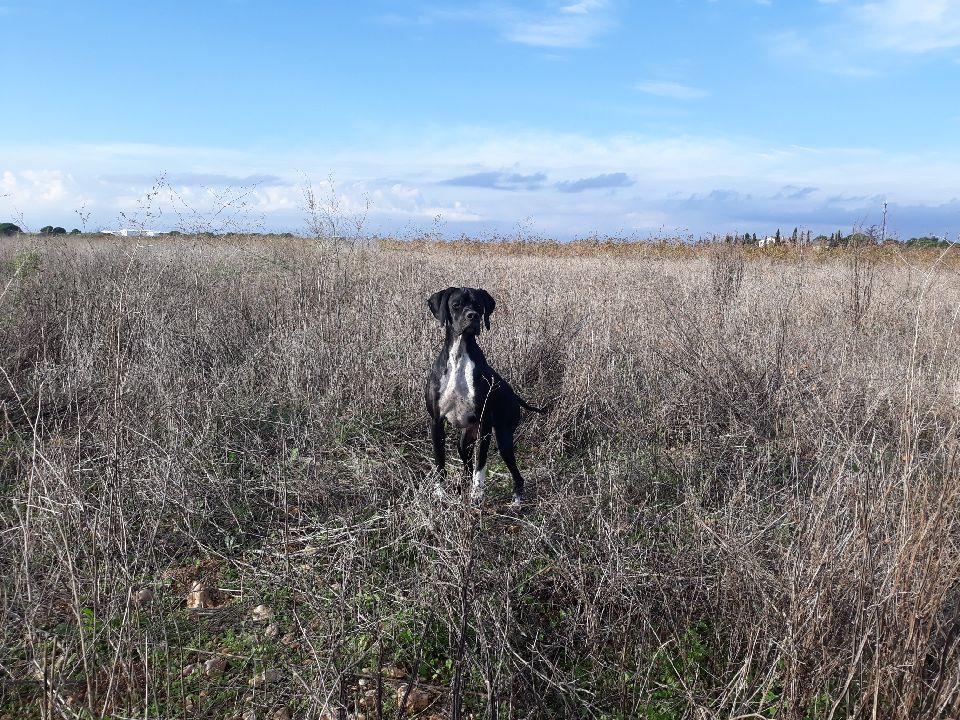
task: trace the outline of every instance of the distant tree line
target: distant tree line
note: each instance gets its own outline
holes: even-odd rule
[[[785,238],[778,227],[773,236],[763,235],[759,237],[756,233],[730,234],[725,235],[725,241],[750,245],[760,245],[765,238],[772,237],[775,244],[787,243],[796,244],[811,244],[832,247],[859,247],[869,245],[876,245],[881,243],[880,233],[873,228],[866,232],[862,231],[845,234],[839,230],[829,235],[821,234],[812,238],[812,231],[804,231],[794,228],[789,238]],[[935,236],[911,237],[903,241],[893,238],[886,238],[881,242],[895,242],[910,247],[946,247],[951,244],[947,239]]]
[[[845,235],[839,230],[829,235],[821,234],[813,238],[811,231],[801,231],[795,227],[787,240],[778,228],[772,236],[765,235],[759,236],[755,233],[727,234],[723,239],[728,243],[738,243],[746,245],[760,245],[762,241],[769,237],[773,238],[774,244],[788,243],[795,244],[811,244],[832,247],[862,246],[879,244],[880,240],[879,234],[872,228],[866,232],[855,232]],[[934,236],[921,236],[902,241],[888,238],[884,242],[896,242],[909,247],[928,248],[944,248],[951,244],[947,239]],[[78,235],[83,234],[80,229],[74,228],[68,232],[64,227],[48,225],[39,229],[41,235]],[[25,233],[20,227],[13,223],[0,223],[0,236],[10,236]],[[255,236],[261,235],[288,238],[296,237],[292,232],[281,233],[239,233],[244,235]],[[208,231],[195,234],[207,237],[217,236],[217,233]],[[182,235],[179,230],[171,230],[165,234],[172,236]]]

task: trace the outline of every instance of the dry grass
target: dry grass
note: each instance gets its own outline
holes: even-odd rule
[[[301,241],[107,241],[1,245],[0,524],[0,717],[284,717],[397,717],[399,700],[433,702],[423,713],[454,717],[741,718],[939,718],[960,714],[960,476],[957,465],[959,280],[953,259],[928,254],[749,252],[736,248],[523,251],[514,247],[426,244],[339,248]],[[494,460],[493,498],[480,514],[456,503],[437,506],[430,498],[421,378],[441,336],[423,302],[437,288],[463,284],[486,287],[499,301],[492,332],[480,341],[492,363],[532,402],[556,402],[552,415],[527,421],[518,441],[533,500],[520,517],[507,512],[508,476]],[[213,657],[227,660],[222,673],[197,666]],[[272,619],[252,619],[258,605],[269,607]]]

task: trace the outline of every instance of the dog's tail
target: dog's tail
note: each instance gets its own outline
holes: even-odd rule
[[[529,404],[521,397],[518,394],[517,398],[521,406],[527,409],[541,414],[545,414],[549,413],[552,408],[549,406],[542,408],[536,407]]]

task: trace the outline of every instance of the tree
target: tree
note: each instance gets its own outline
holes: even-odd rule
[[[791,241],[792,243],[796,244],[798,240],[798,229],[799,228],[795,227],[792,234]]]
[[[910,238],[906,243],[907,246],[914,247],[925,247],[929,248],[934,247],[946,247],[950,244],[947,240],[932,236],[920,237]]]
[[[775,243],[778,244],[781,242],[781,233],[779,227],[776,231],[775,238]]]
[[[50,234],[55,235],[66,234],[66,229],[62,227],[58,226],[52,226],[48,225],[41,228],[40,231],[41,234]]]
[[[81,234],[81,230],[75,228],[71,230],[69,234],[73,235],[77,235]]]
[[[22,231],[20,227],[12,223],[0,223],[0,235],[4,236],[8,236],[21,233]]]

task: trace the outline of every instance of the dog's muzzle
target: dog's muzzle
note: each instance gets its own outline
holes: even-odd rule
[[[464,315],[463,319],[460,324],[461,325],[460,334],[470,331],[477,333],[481,330],[481,316],[477,313],[472,312]]]

